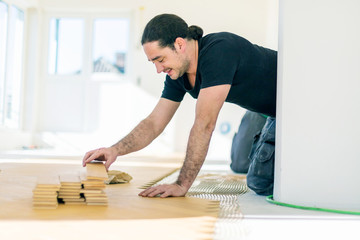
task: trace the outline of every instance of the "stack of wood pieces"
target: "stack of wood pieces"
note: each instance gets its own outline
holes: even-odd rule
[[[104,190],[106,185],[104,181],[108,179],[108,175],[105,168],[104,164],[101,162],[91,162],[86,165],[86,175],[82,175],[81,183],[83,184],[83,188],[81,191],[85,198],[87,205],[97,205],[108,206],[108,199],[106,194]]]
[[[105,166],[102,162],[91,162],[86,165],[86,173],[82,174],[65,174],[58,176],[42,176],[38,178],[37,186],[33,191],[33,208],[38,209],[54,209],[58,207],[58,202],[64,203],[67,205],[97,205],[108,206],[108,199],[104,190],[106,186],[105,180],[108,180],[108,175]]]
[[[33,208],[36,209],[56,209],[58,206],[58,192],[60,189],[61,184],[60,186],[59,176],[42,176],[38,178],[37,184],[34,190],[33,191]]]
[[[81,196],[80,192],[82,188],[82,186],[79,174],[63,174],[65,175],[60,175],[60,180],[61,186],[59,192],[58,198],[59,198],[67,205],[82,205],[86,204],[85,202],[85,198]]]

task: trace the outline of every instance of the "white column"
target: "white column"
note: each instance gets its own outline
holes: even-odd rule
[[[306,206],[360,211],[360,0],[280,0],[279,8],[279,52],[278,75],[277,136],[276,154],[274,199],[278,201]]]

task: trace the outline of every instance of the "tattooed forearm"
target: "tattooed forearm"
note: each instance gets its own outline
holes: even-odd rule
[[[184,163],[179,175],[178,179],[176,182],[176,184],[190,188],[198,173],[205,159],[208,149],[212,133],[212,129],[205,129],[200,127],[194,126],[191,130],[187,148],[187,151]]]

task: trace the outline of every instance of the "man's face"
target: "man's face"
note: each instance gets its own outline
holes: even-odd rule
[[[147,56],[149,61],[152,61],[155,65],[158,73],[164,72],[164,73],[168,74],[171,79],[175,80],[182,76],[189,68],[190,62],[187,58],[185,52],[180,49],[175,42],[175,51],[169,47],[163,48],[159,46],[158,41],[149,42],[144,44],[143,47],[144,51]]]

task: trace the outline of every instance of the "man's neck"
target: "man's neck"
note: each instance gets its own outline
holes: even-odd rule
[[[188,70],[187,73],[189,77],[193,77],[196,76],[197,67],[198,61],[198,41],[194,40],[191,40],[189,43],[190,46],[188,54],[189,54],[190,61],[190,65]]]

